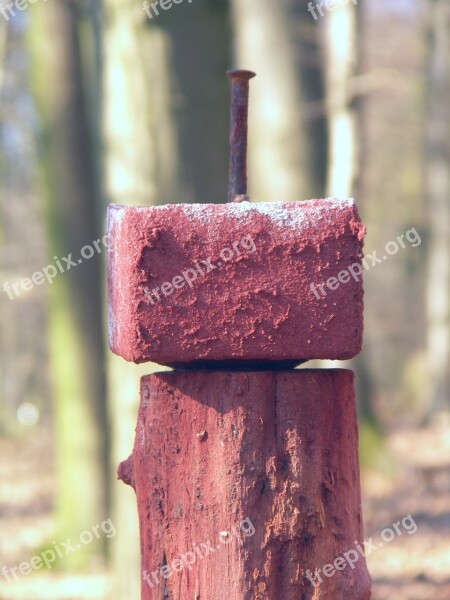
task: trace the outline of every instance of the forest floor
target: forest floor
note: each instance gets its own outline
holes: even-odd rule
[[[450,600],[450,422],[441,421],[428,428],[395,432],[387,436],[383,448],[370,467],[363,470],[362,479],[366,540],[372,538],[376,548],[368,557],[368,566],[373,579],[373,600]],[[53,502],[55,487],[49,439],[42,436],[38,439],[22,441],[0,438],[0,532],[0,569],[6,564],[11,567],[29,559],[54,537]],[[10,583],[0,573],[0,600],[104,600],[111,598],[112,580],[104,567],[96,564],[91,573],[67,574],[60,570],[39,570]]]
[[[369,555],[367,561],[373,581],[373,600],[450,600],[450,423],[447,417],[427,428],[395,432],[388,436],[384,447],[372,468],[363,470],[362,482],[366,541],[372,536],[379,547]],[[382,532],[388,528],[395,533],[392,541],[382,542]],[[398,535],[392,525],[400,522]],[[383,539],[390,540],[391,534],[386,532]],[[413,524],[407,516],[412,515]],[[402,525],[404,518],[406,528]]]

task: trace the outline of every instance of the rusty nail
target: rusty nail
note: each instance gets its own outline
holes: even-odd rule
[[[247,190],[247,142],[248,122],[249,80],[255,77],[256,73],[245,70],[230,70],[226,72],[231,81],[231,108],[230,131],[230,158],[229,179],[228,202],[237,202],[248,201]]]

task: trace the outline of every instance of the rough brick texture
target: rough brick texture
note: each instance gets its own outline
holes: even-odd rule
[[[349,359],[361,350],[363,323],[363,289],[360,275],[364,229],[354,200],[323,199],[291,203],[241,203],[218,205],[167,205],[155,207],[127,207],[111,205],[108,212],[109,254],[109,321],[111,350],[133,362],[153,361],[169,365],[192,364],[213,361],[256,363],[262,361],[298,361],[312,359]]]

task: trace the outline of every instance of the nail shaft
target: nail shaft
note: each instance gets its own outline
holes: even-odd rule
[[[247,146],[248,124],[249,82],[256,74],[250,71],[242,70],[232,70],[227,73],[231,80],[231,109],[230,132],[230,158],[229,179],[228,202],[242,201],[247,195]]]

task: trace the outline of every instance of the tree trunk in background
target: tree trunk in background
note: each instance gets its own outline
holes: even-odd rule
[[[3,87],[5,72],[5,62],[7,50],[8,33],[8,29],[7,22],[2,19],[0,23],[0,90],[3,91]]]
[[[343,198],[355,197],[362,209],[360,195],[361,191],[359,154],[361,129],[358,125],[360,117],[358,110],[361,99],[354,96],[355,86],[355,79],[358,73],[358,57],[361,57],[360,31],[361,23],[360,15],[361,1],[356,7],[351,1],[343,5],[336,6],[335,10],[327,12],[325,20],[326,94],[328,133],[328,161],[326,195],[330,197]],[[359,416],[368,424],[375,426],[377,421],[372,404],[373,391],[370,367],[366,362],[366,355],[362,354],[350,361],[345,362],[346,367],[355,369],[357,375],[357,399]],[[331,360],[322,362],[327,367],[337,366]]]
[[[100,237],[95,216],[95,191],[88,129],[83,98],[79,40],[77,29],[78,21],[73,2],[62,1],[34,6],[32,13],[31,38],[35,84],[43,127],[43,155],[45,178],[44,194],[48,197],[48,213],[52,256],[64,257],[72,253],[75,262],[83,261],[56,277],[51,288],[50,328],[53,373],[57,471],[59,480],[57,505],[59,521],[58,537],[77,539],[82,531],[101,522],[106,515],[106,416],[103,369],[104,352],[102,341],[101,301],[101,260],[97,253],[89,260],[81,258],[81,249]],[[65,565],[87,563],[87,557],[100,550],[94,542],[65,558]]]
[[[238,68],[246,68],[257,72],[258,77],[251,82],[249,123],[249,190],[253,201],[291,201],[323,196],[324,191],[326,147],[325,108],[323,104],[324,92],[318,25],[307,11],[307,2],[299,3],[293,0],[277,3],[270,0],[234,0],[232,4],[234,26],[236,34],[236,60]]]
[[[428,77],[427,86],[428,94],[426,128],[426,195],[429,233],[428,274],[426,286],[427,330],[428,404],[430,413],[449,408],[450,386],[450,107],[448,99],[450,94],[450,8],[447,0],[429,0],[428,5],[429,30],[428,35],[429,51],[427,71]]]
[[[228,22],[220,3],[174,5],[171,10],[149,20],[140,6],[130,1],[105,0],[106,15],[104,31],[104,113],[103,117],[105,194],[108,201],[121,204],[148,205],[196,201],[213,202],[226,201],[228,105],[228,81],[226,77],[228,46]],[[139,376],[164,368],[152,364],[132,365],[109,353],[108,368],[109,394],[112,428],[111,468],[115,471],[132,450],[139,402]],[[112,550],[115,597],[119,600],[138,600],[140,596],[140,554],[136,500],[132,491],[119,482],[114,482],[112,493],[112,515],[117,531]]]
[[[167,34],[171,57],[172,93],[170,100],[173,121],[178,132],[180,159],[177,166],[178,196],[169,198],[165,193],[160,202],[184,202],[223,203],[227,201],[227,190],[229,147],[229,126],[230,86],[226,72],[231,66],[230,36],[231,32],[227,2],[220,0],[206,0],[202,2],[183,3],[160,15],[157,23]]]
[[[8,329],[7,324],[10,320],[10,315],[6,304],[8,301],[5,296],[0,299],[0,307],[3,317],[0,321],[0,332],[4,351],[0,355],[0,432],[3,433],[9,429],[12,421],[11,410],[6,407],[6,397],[5,390],[7,386],[5,379],[5,364],[10,353],[10,349],[6,349],[6,345],[5,341],[8,336],[4,329]],[[0,191],[2,195],[0,206],[0,247],[4,257],[6,243],[5,236],[5,192],[5,161],[3,147],[0,151],[0,174],[2,181],[2,185]],[[2,20],[0,23],[0,90],[2,99],[4,92],[3,87],[5,75],[5,63],[7,51],[8,29],[6,21]],[[0,125],[2,124],[3,118],[3,105],[0,108]],[[2,271],[6,271],[4,260],[0,262]],[[5,315],[8,317],[8,321],[5,320]]]
[[[326,71],[328,134],[329,143],[328,152],[327,195],[331,197],[343,198],[352,197],[354,190],[354,185],[358,169],[358,142],[356,130],[356,114],[352,94],[353,81],[356,74],[357,47],[356,8],[351,1],[328,12],[325,19],[326,37],[325,43],[326,51]]]

